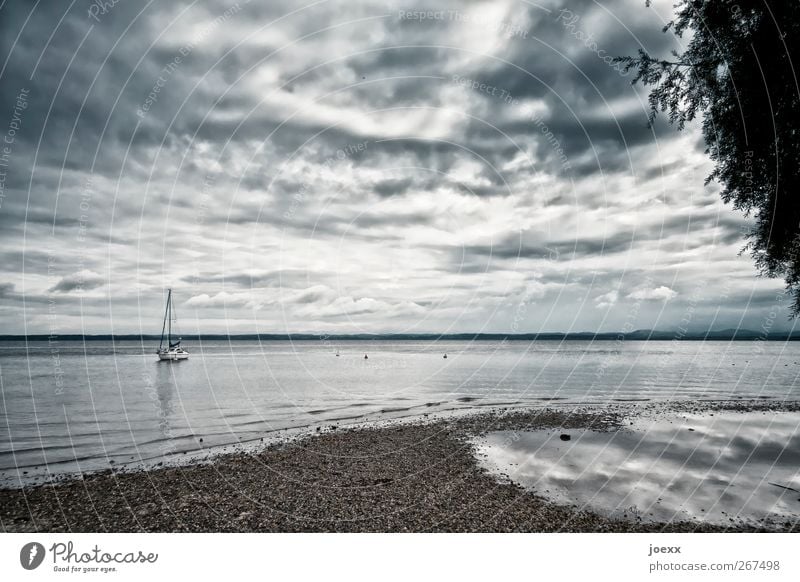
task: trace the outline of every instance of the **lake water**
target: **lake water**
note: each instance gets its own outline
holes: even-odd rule
[[[555,430],[522,432],[496,431],[476,441],[479,463],[500,478],[507,478],[558,503],[574,505],[618,518],[662,522],[688,520],[729,526],[766,525],[771,528],[800,521],[800,412],[717,412],[704,415],[691,414],[653,419],[641,418],[623,430],[607,432]]]
[[[282,430],[469,410],[492,406],[523,406],[684,399],[800,399],[797,383],[800,372],[800,342],[537,342],[317,341],[297,342],[215,341],[186,343],[192,358],[181,362],[158,362],[152,345],[135,342],[59,342],[50,345],[46,342],[0,342],[0,485],[11,486],[52,475],[108,468],[113,464],[157,461],[170,454],[254,441]]]

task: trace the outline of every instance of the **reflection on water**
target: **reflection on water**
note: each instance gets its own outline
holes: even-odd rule
[[[172,439],[173,436],[170,424],[170,419],[173,415],[173,398],[175,391],[173,372],[174,368],[170,362],[160,363],[156,368],[155,402],[157,406],[158,424],[161,435],[164,439]]]
[[[607,515],[658,522],[690,519],[723,524],[800,521],[800,413],[735,413],[729,412],[703,416],[691,415],[655,420],[641,420],[629,429],[614,432],[570,431],[494,432],[477,442],[478,457],[483,466],[496,475],[505,477],[559,503],[580,505]]]

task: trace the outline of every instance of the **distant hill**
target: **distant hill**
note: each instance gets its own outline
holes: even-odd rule
[[[428,334],[333,334],[329,335],[300,333],[296,334],[219,334],[183,335],[182,339],[189,341],[216,340],[288,341],[323,340],[352,341],[391,340],[400,341],[404,340],[497,341],[617,341],[702,341],[706,340],[725,341],[752,341],[756,340],[775,341],[800,340],[800,331],[786,332],[762,332],[745,329],[726,329],[712,331],[683,333],[678,331],[636,330],[628,333],[616,332],[554,332],[515,334],[491,333]],[[160,336],[153,334],[138,335],[134,334],[96,335],[65,334],[53,336],[56,341],[157,341]],[[26,341],[26,335],[0,335],[0,341]],[[41,334],[27,336],[27,341],[47,341],[51,336]]]

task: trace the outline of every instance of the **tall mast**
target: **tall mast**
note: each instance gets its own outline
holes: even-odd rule
[[[171,294],[171,288],[169,291],[167,303],[165,310],[164,319],[162,325],[162,329],[159,347],[159,350],[161,350],[163,346],[163,339],[169,313],[170,300]]]
[[[168,344],[171,349],[172,342],[172,335],[171,331],[172,325],[172,314],[171,293],[171,289],[169,289],[168,300],[169,321],[168,326]]]

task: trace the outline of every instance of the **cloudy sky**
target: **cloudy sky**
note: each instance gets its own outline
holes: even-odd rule
[[[645,7],[645,0],[423,1],[323,0],[305,3],[279,0],[107,2],[6,0],[0,4],[0,252],[0,325],[4,333],[158,333],[166,287],[173,287],[183,332],[508,332],[643,329],[790,328],[780,281],[757,278],[749,257],[739,255],[748,220],[720,202],[717,184],[703,185],[710,168],[697,126],[680,133],[663,122],[647,128],[646,94],[608,58],[643,49],[660,56],[686,41],[660,32],[671,13],[672,0]]]

